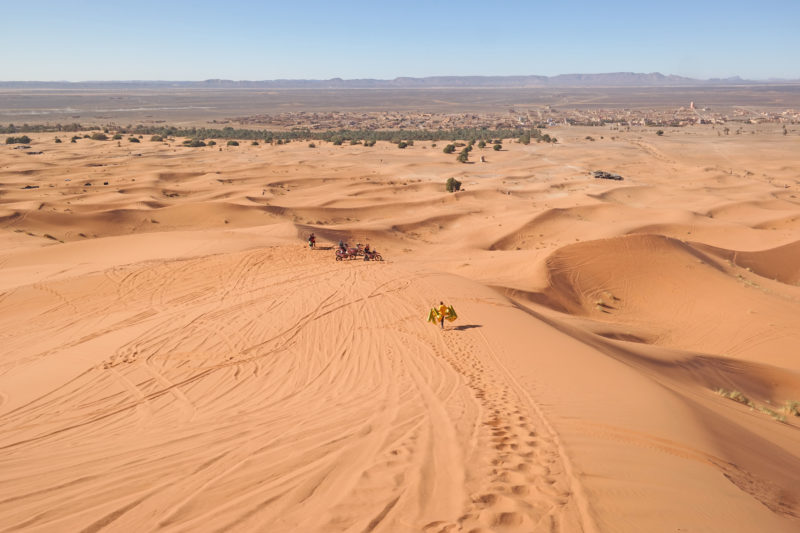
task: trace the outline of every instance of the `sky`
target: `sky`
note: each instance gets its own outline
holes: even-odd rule
[[[330,0],[235,1],[177,0],[69,0],[25,2],[0,0],[0,81],[179,80],[229,79],[238,80],[422,77],[444,75],[553,75],[570,73],[659,72],[703,79],[739,76],[747,79],[800,78],[800,0],[655,1],[641,0],[546,1]]]

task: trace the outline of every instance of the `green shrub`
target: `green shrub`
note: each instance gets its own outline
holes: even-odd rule
[[[656,131],[656,133],[658,136],[662,136],[664,133],[664,131],[659,129],[659,130]]]
[[[482,149],[486,147],[486,143],[484,140],[480,140],[478,143],[478,148]]]
[[[190,139],[192,140],[187,140],[183,142],[184,145],[188,147],[201,147],[206,146],[206,143],[199,139]]]
[[[259,146],[259,145],[258,141],[254,141],[256,140],[252,141],[251,145],[254,146]]]
[[[98,133],[93,133],[90,138],[93,140],[99,141],[103,141],[108,140],[108,136],[107,135],[103,133],[97,132]]]
[[[138,138],[134,137],[130,137],[128,138],[129,142],[136,143],[140,143],[140,140]]]
[[[217,143],[213,140],[209,140],[206,144],[209,146],[215,146]]]
[[[469,162],[468,161],[469,156],[467,152],[462,151],[457,157],[457,161],[463,163]]]
[[[453,144],[447,144],[443,150],[443,152],[446,154],[450,154],[455,152],[456,146]]]
[[[159,135],[153,135],[150,139],[150,141],[155,142],[163,142],[163,137]]]
[[[446,188],[447,192],[454,192],[460,190],[461,186],[461,182],[452,177],[446,181]]]
[[[57,143],[62,143],[61,139],[57,137],[56,137],[54,142]]]
[[[23,136],[15,137],[7,137],[5,143],[8,144],[27,144],[31,143],[31,139],[28,136],[24,135]]]
[[[117,133],[113,135],[112,140],[120,140],[122,139],[122,135],[118,133]]]
[[[408,145],[409,144],[405,141],[401,141],[397,143],[398,148],[403,149],[407,147]]]
[[[316,147],[315,143],[312,142],[308,144],[308,147],[311,148],[316,148]]]
[[[493,150],[496,151],[500,151],[502,149],[502,145],[498,144],[496,144],[493,146]]]
[[[233,140],[229,140],[226,144],[228,146],[239,146],[239,145],[238,141]]]

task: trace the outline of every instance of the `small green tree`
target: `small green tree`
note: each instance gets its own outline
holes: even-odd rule
[[[455,152],[456,146],[453,144],[449,144],[444,147],[443,152],[446,154],[450,154]]]
[[[226,144],[228,146],[239,146],[239,144],[237,141],[233,140],[228,140]]]
[[[478,148],[482,149],[486,147],[486,143],[484,140],[480,140],[478,143]]]
[[[109,140],[107,135],[103,133],[98,132],[92,134],[91,137],[92,140],[101,141]]]
[[[457,157],[457,161],[464,163],[468,162],[469,156],[469,152],[464,150],[462,150]]]
[[[8,144],[27,144],[31,143],[31,139],[28,136],[24,135],[23,136],[15,137],[7,137],[5,143]]]
[[[122,135],[118,133],[117,133],[113,135],[112,140],[120,140],[122,139]]]
[[[500,144],[497,144],[493,145],[493,150],[496,151],[500,151],[502,149],[502,145]]]
[[[153,135],[150,139],[150,141],[155,142],[163,142],[163,137],[159,135]]]
[[[454,178],[452,177],[451,177],[447,179],[446,184],[446,188],[447,192],[454,192],[460,190],[461,185],[462,183]]]
[[[129,137],[129,139],[128,140],[133,143],[140,143],[140,140],[138,138],[134,137]]]
[[[397,144],[398,148],[403,149],[407,147],[408,145],[409,144],[405,141],[399,141]]]

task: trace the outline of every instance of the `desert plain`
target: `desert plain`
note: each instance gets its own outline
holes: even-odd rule
[[[795,532],[800,530],[800,417],[800,293],[800,134],[767,125],[724,136],[710,124],[688,127],[626,131],[560,126],[548,129],[560,142],[524,145],[506,138],[500,151],[474,148],[466,165],[441,152],[445,142],[418,141],[403,150],[385,141],[371,147],[302,142],[186,148],[179,141],[54,141],[54,133],[32,133],[31,152],[0,145],[0,531],[541,532]],[[340,239],[377,248],[385,261],[335,261],[333,247]],[[429,308],[440,301],[453,305],[460,317],[442,329],[425,321]],[[618,173],[623,181],[595,179],[594,169]],[[462,181],[461,192],[444,191],[449,177]],[[304,240],[313,230],[319,248],[310,250]]]

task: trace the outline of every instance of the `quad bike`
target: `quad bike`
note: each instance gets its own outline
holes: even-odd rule
[[[345,259],[350,260],[356,258],[358,254],[355,248],[350,248],[345,251],[341,250],[342,249],[337,249],[335,253],[335,258],[337,261],[341,261]]]

